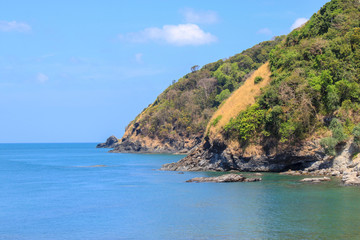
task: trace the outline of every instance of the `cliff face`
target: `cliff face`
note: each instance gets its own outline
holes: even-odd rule
[[[320,161],[324,160],[325,155],[317,140],[310,141],[306,141],[295,146],[282,146],[277,149],[273,149],[267,153],[261,146],[248,146],[245,150],[240,147],[236,143],[230,144],[217,139],[212,141],[206,138],[202,145],[196,148],[193,152],[183,159],[176,163],[165,164],[162,168],[162,170],[178,171],[229,171],[233,170],[244,171],[249,171],[278,172],[285,171],[290,169],[294,170],[305,169]]]

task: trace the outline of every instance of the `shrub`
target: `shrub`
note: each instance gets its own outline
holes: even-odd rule
[[[260,76],[256,76],[258,77],[255,77],[254,82],[256,84],[260,83],[263,79],[264,78]]]
[[[215,97],[215,99],[219,104],[229,97],[231,93],[230,93],[229,89],[226,89],[224,90],[219,94]]]
[[[338,143],[338,142],[335,138],[331,137],[329,137],[321,139],[320,144],[324,149],[326,154],[333,156],[337,155],[336,154],[336,152],[335,148]]]
[[[360,145],[360,124],[359,124],[357,125],[353,128],[353,129],[352,133],[354,137],[354,141],[359,147]]]
[[[329,127],[332,131],[332,137],[337,140],[338,144],[340,142],[342,142],[347,139],[348,136],[345,134],[344,129],[342,124],[339,119],[334,118],[331,122]]]
[[[225,134],[229,137],[237,138],[240,142],[245,142],[255,135],[257,130],[263,125],[265,115],[265,111],[261,109],[258,104],[254,104],[238,115],[235,119],[231,119],[229,123],[224,127]]]

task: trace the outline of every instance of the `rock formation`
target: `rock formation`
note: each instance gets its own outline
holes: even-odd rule
[[[234,174],[227,174],[216,177],[200,177],[191,179],[185,182],[214,182],[218,183],[231,182],[254,182],[263,180],[260,178],[246,178],[242,175]]]

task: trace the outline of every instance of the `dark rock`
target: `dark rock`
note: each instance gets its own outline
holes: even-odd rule
[[[245,154],[240,150],[232,149],[231,146],[226,146],[218,140],[211,142],[207,138],[203,143],[197,147],[186,157],[175,163],[166,164],[162,166],[161,170],[174,171],[227,171],[235,170],[243,172],[281,172],[286,171],[289,169],[302,170],[307,168],[315,162],[322,160],[325,156],[320,144],[316,143],[316,148],[314,149],[314,142],[305,142],[289,147],[285,147],[268,154],[264,151],[260,151],[255,154]]]
[[[98,148],[113,148],[118,144],[119,140],[114,136],[110,136],[106,141],[105,143],[101,143],[96,146]]]
[[[200,177],[191,179],[185,182],[214,182],[218,183],[231,182],[250,182],[261,181],[261,178],[250,178],[248,179],[243,176],[244,175],[232,174],[226,174],[221,176],[215,177]]]

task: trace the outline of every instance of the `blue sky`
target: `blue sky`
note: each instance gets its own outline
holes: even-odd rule
[[[179,78],[190,71],[191,66],[204,64],[234,55],[264,40],[270,40],[273,36],[286,34],[309,18],[325,4],[327,0],[305,0],[301,1],[269,0],[244,1],[240,0],[213,1],[197,0],[168,1],[164,0],[142,1],[137,0],[127,1],[21,1],[1,1],[0,16],[0,101],[0,142],[102,142],[112,134],[121,137],[127,124],[174,80]]]

